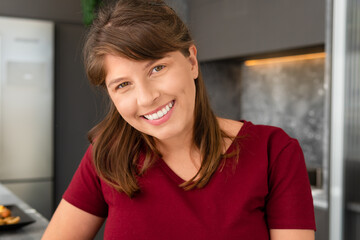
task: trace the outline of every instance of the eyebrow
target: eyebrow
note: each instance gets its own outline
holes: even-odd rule
[[[151,60],[144,66],[143,70],[145,70],[159,60],[161,59],[153,59],[155,60]]]
[[[116,78],[110,81],[110,83],[106,86],[109,88],[114,84],[115,84],[122,81],[122,80],[126,78],[119,77],[121,78]]]

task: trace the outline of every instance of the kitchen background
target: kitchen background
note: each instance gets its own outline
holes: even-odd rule
[[[212,104],[217,114],[234,119],[245,119],[257,123],[276,125],[283,128],[292,136],[298,138],[303,149],[313,189],[317,226],[316,239],[360,239],[360,190],[358,186],[360,169],[360,87],[359,72],[360,0],[343,0],[346,16],[337,15],[342,8],[333,6],[338,0],[283,0],[279,1],[229,0],[169,0],[167,1],[189,25],[198,48],[201,67]],[[100,120],[105,111],[105,100],[97,90],[90,87],[84,74],[81,56],[81,52],[85,29],[82,20],[80,0],[41,0],[25,1],[0,0],[0,16],[46,20],[54,22],[54,80],[53,91],[54,95],[53,116],[53,150],[48,160],[53,164],[52,173],[48,179],[51,183],[49,205],[44,205],[36,198],[29,198],[25,200],[44,215],[49,218],[62,196],[88,145],[86,132]],[[334,65],[338,41],[334,36],[341,35],[335,23],[342,20],[344,30],[346,74],[337,78],[337,71]],[[0,180],[4,184],[22,198],[27,198],[22,190],[17,190],[16,181]],[[341,95],[340,88],[333,88],[337,83],[344,87],[344,104],[337,110],[334,98]],[[334,157],[334,139],[344,139],[340,144],[343,148],[340,159]],[[334,192],[330,182],[340,186],[339,198]],[[334,128],[343,130],[343,136],[335,135]],[[339,182],[331,182],[335,175],[340,177]],[[342,126],[333,115],[342,118]]]

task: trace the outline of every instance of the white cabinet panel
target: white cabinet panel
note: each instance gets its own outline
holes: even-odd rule
[[[1,38],[0,47],[0,180],[26,180],[52,177],[53,173],[53,79],[53,57],[54,53],[53,46],[54,24],[48,21],[43,21],[23,19],[0,17],[0,34]]]

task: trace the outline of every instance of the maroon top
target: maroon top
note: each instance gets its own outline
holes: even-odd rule
[[[223,169],[215,172],[208,184],[203,188],[186,191],[178,186],[183,180],[172,171],[163,160],[159,159],[138,181],[142,191],[132,200],[126,194],[117,192],[98,177],[93,167],[90,146],[63,197],[69,203],[87,212],[102,217],[107,217],[104,239],[182,239],[212,240],[225,239],[261,240],[269,239],[269,229],[315,229],[315,224],[313,202],[308,177],[302,152],[297,140],[290,138],[285,132],[278,128],[260,125],[254,125],[250,122],[245,122],[239,133],[240,138],[231,144],[227,152],[234,150],[237,144],[241,147],[236,168],[234,168],[234,159],[228,159]]]

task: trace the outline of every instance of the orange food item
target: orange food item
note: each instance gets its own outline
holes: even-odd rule
[[[0,225],[6,225],[15,224],[19,222],[20,221],[20,217],[18,216],[11,216],[11,210],[2,205],[0,205]]]
[[[11,224],[15,224],[19,222],[20,221],[20,217],[19,216],[15,217],[10,217],[12,216],[5,218],[4,217],[5,224],[9,225]]]
[[[11,216],[11,211],[9,209],[2,205],[0,205],[0,217],[5,218]]]

